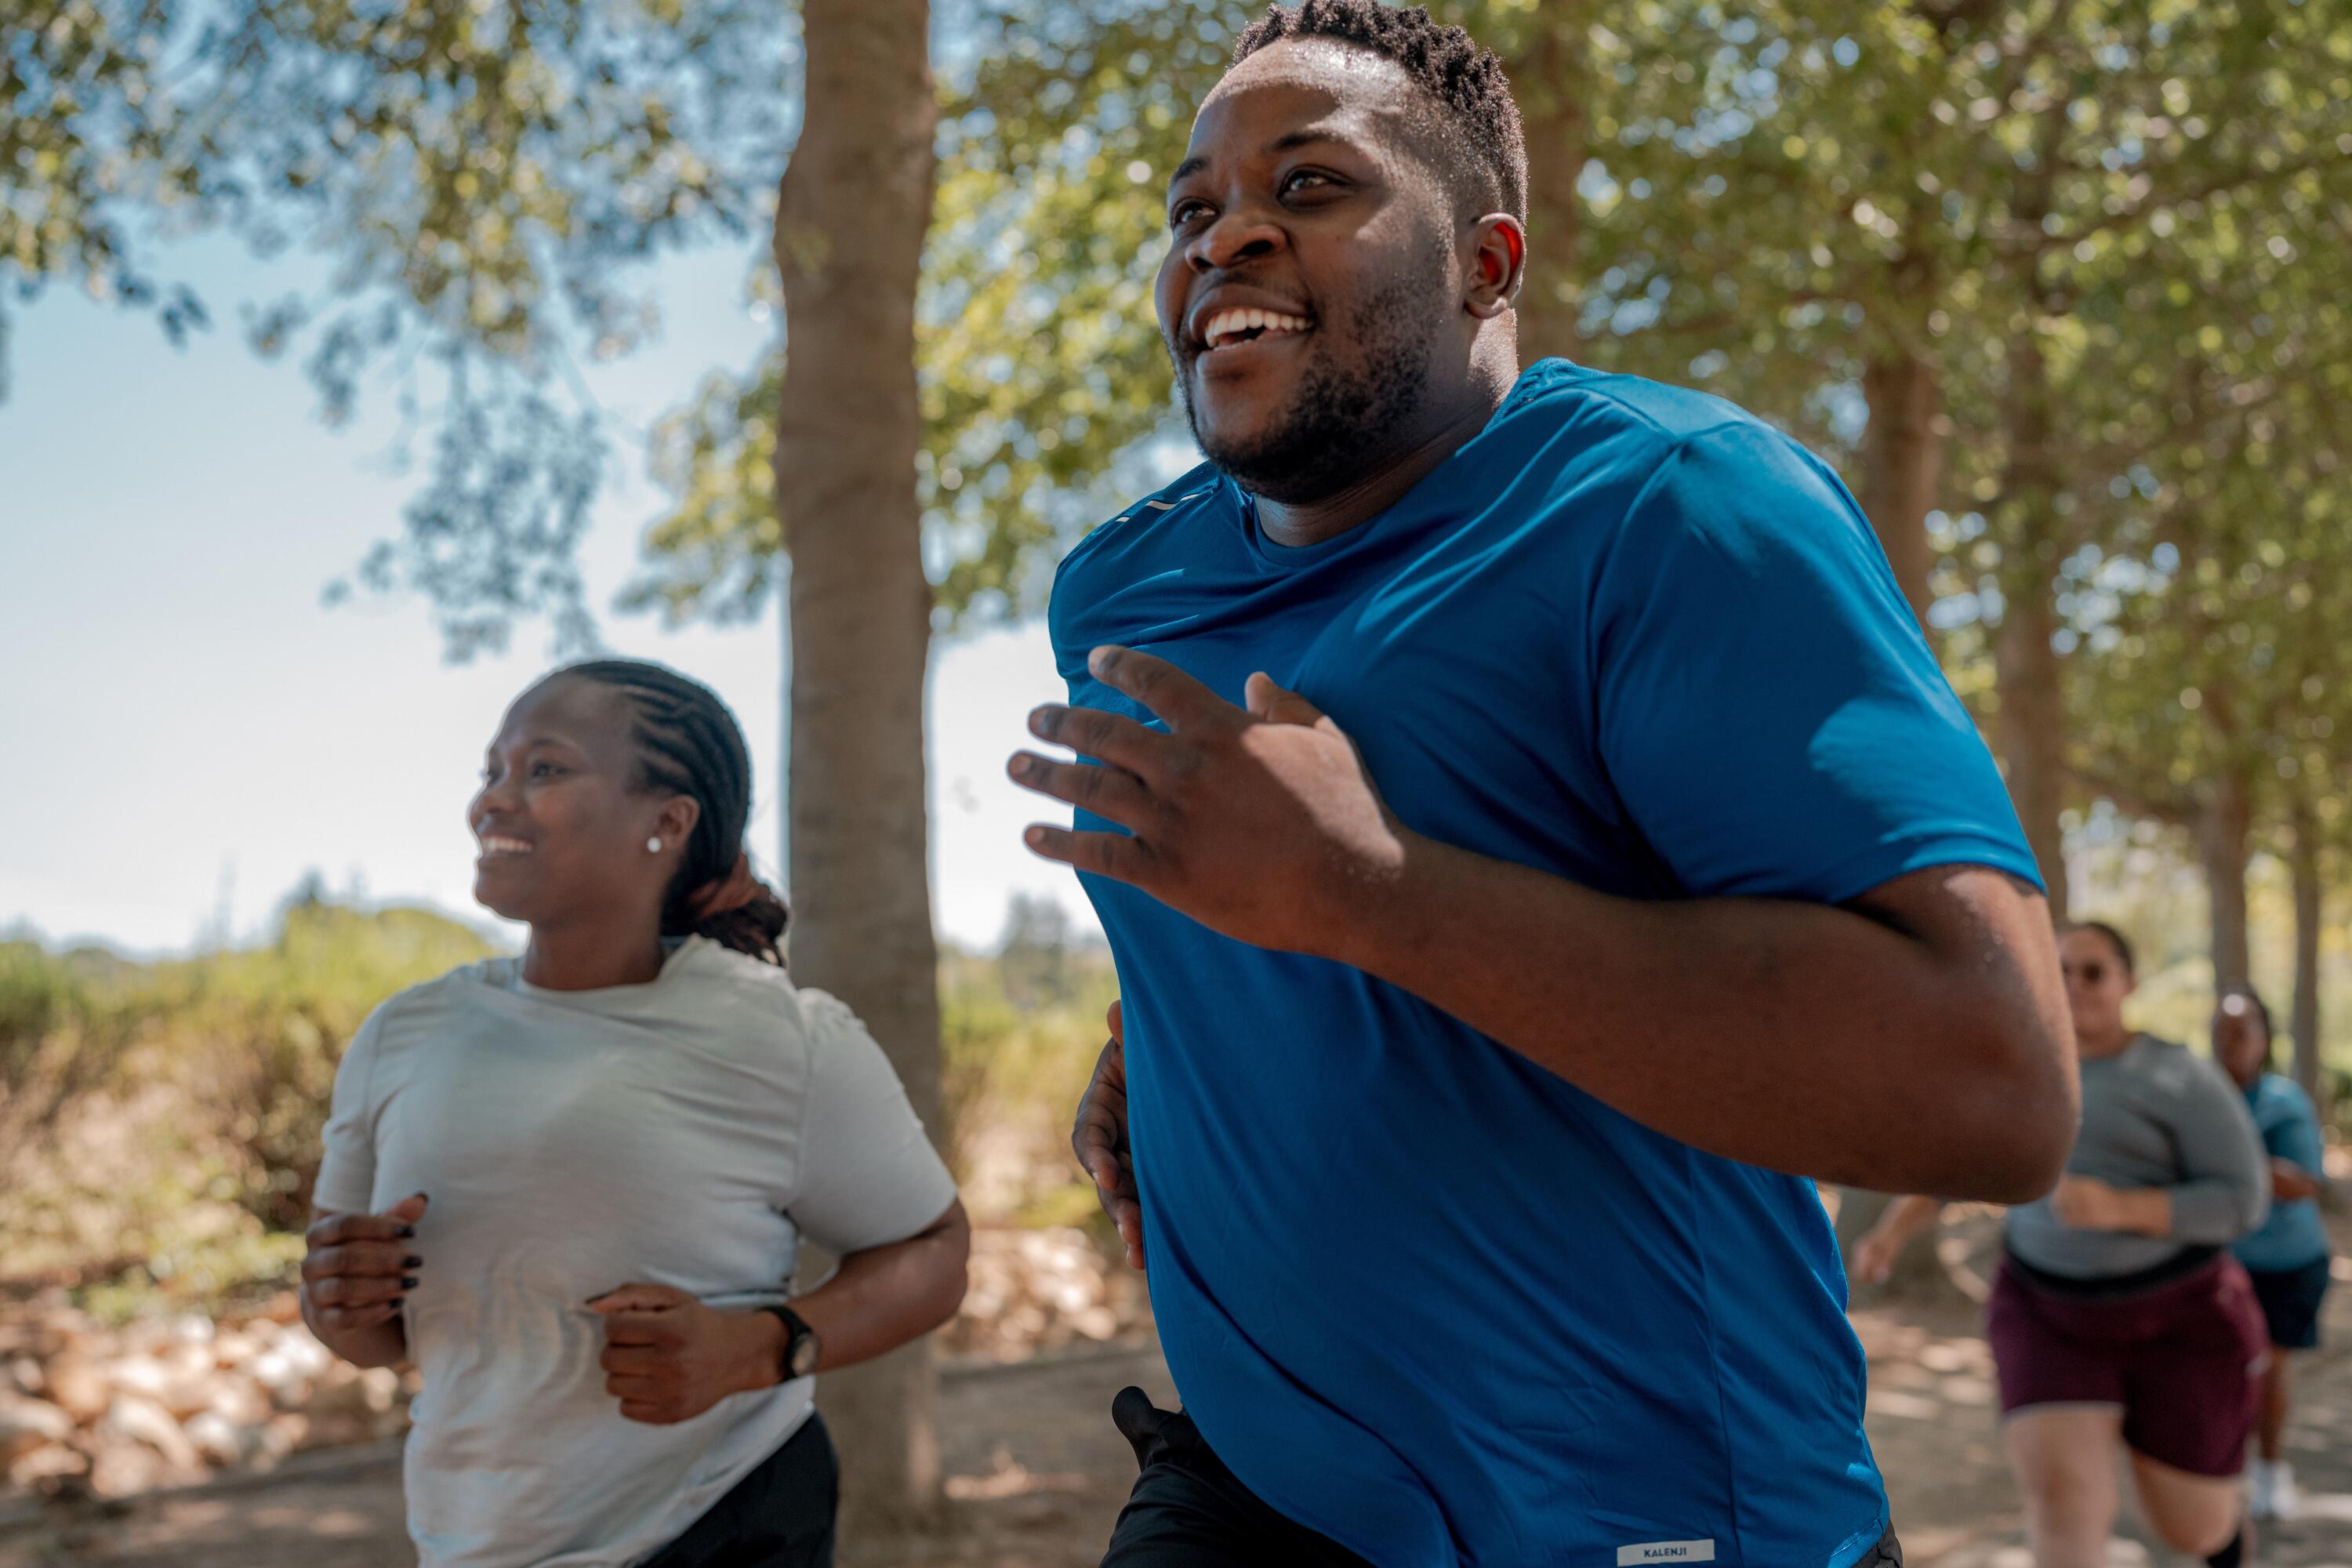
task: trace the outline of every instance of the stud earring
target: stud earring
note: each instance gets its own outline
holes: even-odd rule
[[[648,853],[659,853],[663,847],[661,839],[657,837],[650,837],[646,843],[646,847]]]

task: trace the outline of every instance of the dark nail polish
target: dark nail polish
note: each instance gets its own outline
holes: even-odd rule
[[[404,1290],[414,1289],[419,1282],[418,1277],[411,1275],[402,1277],[401,1284]]]
[[[405,1268],[420,1268],[423,1260],[420,1256],[411,1255],[404,1258],[402,1266]]]
[[[402,1226],[394,1233],[396,1238],[405,1239],[414,1237],[415,1233],[414,1226]]]

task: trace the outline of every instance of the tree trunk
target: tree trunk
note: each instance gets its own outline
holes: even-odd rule
[[[2292,883],[2294,917],[2294,975],[2293,1003],[2294,1076],[2326,1117],[2321,1074],[2320,999],[2319,994],[2323,894],[2318,833],[2307,799],[2299,792],[2293,808]]]
[[[2067,918],[2068,892],[2061,823],[2065,779],[2063,747],[2064,723],[2058,658],[2052,642],[2055,618],[2045,582],[2031,578],[2007,601],[1995,639],[1995,659],[2000,705],[1995,731],[2010,789],[2031,849],[2047,884],[2052,916],[2062,922]]]
[[[1576,188],[1588,158],[1586,101],[1580,76],[1587,57],[1585,5],[1554,0],[1528,21],[1535,33],[1521,58],[1511,65],[1511,78],[1523,109],[1523,132],[1528,153],[1529,258],[1517,309],[1521,363],[1553,355],[1573,359],[1580,351],[1579,318],[1581,270],[1578,264],[1583,209]]]
[[[1916,353],[1892,349],[1865,368],[1863,388],[1869,411],[1864,456],[1862,506],[1884,548],[1904,595],[1925,629],[1932,597],[1928,581],[1932,556],[1925,526],[1941,479],[1943,445],[1936,426],[1941,411],[1941,390],[1935,366]]]
[[[936,103],[929,67],[927,0],[806,0],[802,8],[806,68],[803,128],[780,190],[774,242],[785,303],[788,358],[778,406],[775,494],[790,561],[790,886],[795,907],[790,954],[796,979],[840,995],[872,1028],[936,1140],[941,1137],[936,952],[929,897],[924,710],[931,598],[920,559],[915,462],[921,431],[913,360],[915,292],[932,200]],[[821,1400],[842,1457],[843,1528],[872,1537],[919,1526],[936,1507],[940,1483],[934,1365],[927,1341],[822,1382]]]
[[[1999,710],[1997,742],[2022,826],[2047,887],[2051,913],[2061,923],[2068,918],[2069,903],[2061,822],[2066,780],[2064,751],[2065,721],[2059,657],[2052,642],[2057,627],[2053,594],[2057,567],[2063,553],[2051,375],[2041,341],[2042,322],[2055,308],[2056,287],[2041,273],[2038,257],[2021,258],[2014,280],[2021,318],[2005,344],[2003,416],[2007,452],[2000,498],[1990,513],[2002,555],[2000,584],[2005,607],[1993,641]],[[2041,117],[2035,168],[2017,191],[2013,218],[2021,230],[2038,226],[2050,209],[2058,147],[2065,128],[2063,103],[2054,102]]]
[[[2217,771],[2208,794],[2199,826],[2200,850],[2210,890],[2211,952],[2216,992],[2248,984],[2251,978],[2246,872],[2252,827],[2252,795],[2242,769],[2235,764]]]

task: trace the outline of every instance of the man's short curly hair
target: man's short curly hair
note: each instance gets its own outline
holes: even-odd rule
[[[1275,6],[1237,37],[1233,54],[1235,65],[1272,44],[1289,39],[1326,38],[1367,49],[1398,64],[1430,100],[1426,124],[1457,166],[1456,172],[1487,186],[1477,194],[1484,211],[1507,211],[1525,223],[1527,213],[1527,158],[1520,116],[1500,60],[1459,26],[1439,23],[1423,6],[1395,7],[1367,0],[1305,0],[1292,7]]]

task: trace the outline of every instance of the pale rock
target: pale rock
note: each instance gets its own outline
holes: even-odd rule
[[[248,1377],[239,1373],[224,1373],[214,1382],[208,1412],[236,1426],[258,1426],[268,1420],[272,1412],[272,1402],[267,1394]]]
[[[5,1468],[9,1485],[27,1490],[47,1490],[59,1482],[88,1474],[91,1463],[87,1454],[63,1443],[49,1443],[23,1453]]]
[[[298,1413],[283,1413],[271,1417],[261,1429],[258,1448],[258,1456],[270,1461],[281,1459],[304,1445],[309,1436],[310,1425],[308,1416]]]
[[[202,1468],[202,1458],[194,1445],[162,1405],[141,1394],[124,1393],[118,1395],[96,1427],[100,1437],[118,1442],[135,1441],[154,1449],[173,1471],[193,1471]]]
[[[13,1358],[9,1363],[7,1383],[17,1392],[29,1396],[39,1396],[46,1392],[46,1382],[40,1362],[30,1355],[21,1354]]]
[[[170,1372],[158,1357],[144,1350],[119,1357],[105,1370],[108,1382],[115,1391],[158,1401],[171,1379]]]
[[[53,1404],[9,1393],[0,1393],[0,1466],[9,1465],[22,1456],[47,1444],[63,1441],[74,1432],[76,1423],[67,1411]]]
[[[372,1411],[380,1414],[390,1412],[402,1390],[402,1379],[398,1371],[391,1367],[373,1367],[362,1372],[360,1381],[365,1392],[368,1408]]]
[[[225,1467],[242,1463],[260,1448],[261,1428],[257,1426],[241,1426],[209,1409],[193,1415],[184,1425],[184,1435],[204,1458],[215,1465]]]
[[[120,1498],[152,1489],[164,1479],[170,1467],[158,1452],[135,1443],[107,1445],[97,1453],[89,1478],[91,1490],[102,1498]]]
[[[267,1393],[280,1409],[291,1409],[303,1404],[310,1394],[310,1380],[297,1363],[298,1358],[289,1353],[286,1346],[275,1346],[254,1358],[246,1368],[247,1375]]]
[[[50,1360],[44,1370],[48,1399],[72,1415],[79,1424],[92,1421],[104,1413],[112,1396],[104,1368],[95,1359],[76,1352],[66,1352]]]
[[[313,1376],[340,1360],[303,1325],[287,1328],[279,1336],[278,1347],[294,1358],[307,1373]]]

